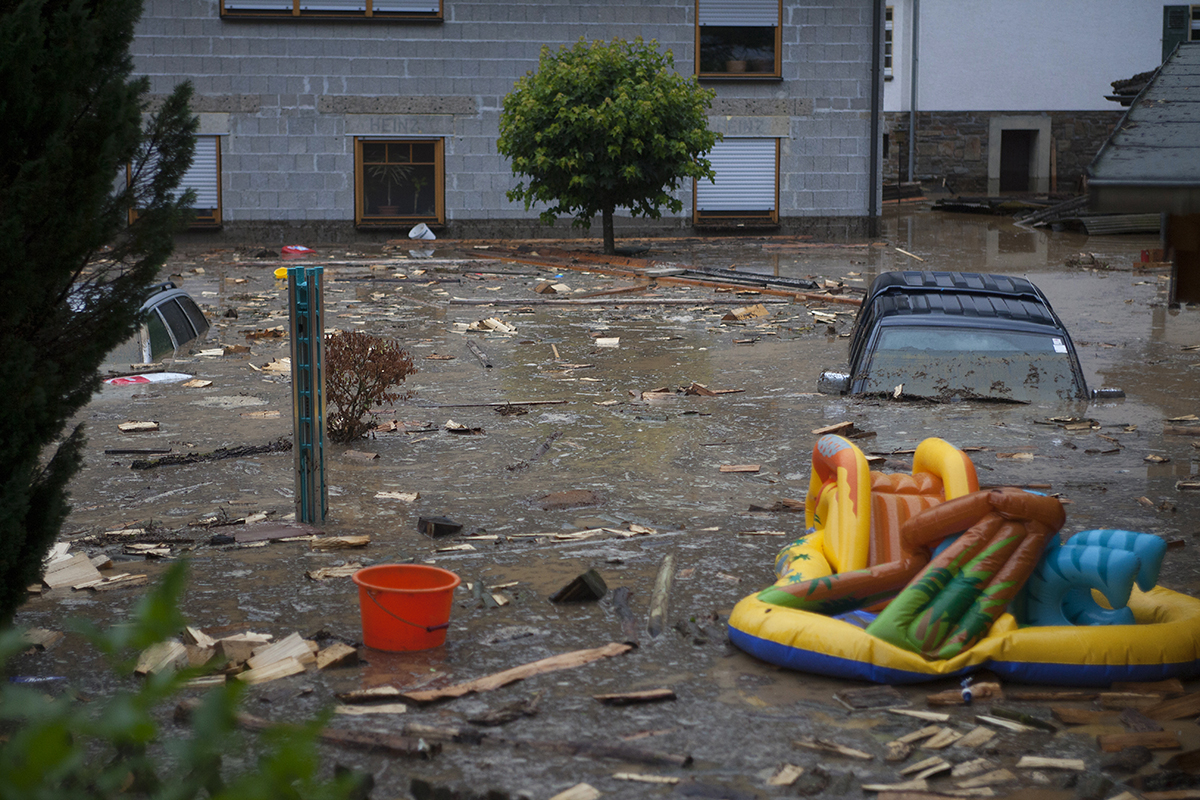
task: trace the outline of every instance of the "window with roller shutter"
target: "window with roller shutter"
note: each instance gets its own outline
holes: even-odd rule
[[[778,183],[779,141],[773,138],[726,138],[717,143],[707,156],[715,173],[713,181],[699,180],[695,182],[695,224],[712,223],[778,223]]]

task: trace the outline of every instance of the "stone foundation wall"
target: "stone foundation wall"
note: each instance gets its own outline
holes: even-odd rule
[[[364,244],[408,241],[409,227],[373,230],[357,229],[352,222],[339,220],[317,220],[301,222],[263,221],[226,222],[220,229],[188,231],[177,236],[175,241],[182,246],[213,247],[231,245],[253,245],[273,248],[285,245]],[[777,225],[768,229],[696,228],[689,219],[665,218],[658,220],[619,218],[613,221],[618,246],[622,238],[650,238],[692,236],[810,236],[821,241],[849,241],[867,239],[878,235],[878,219],[855,216],[822,217],[782,217]],[[602,227],[598,219],[589,230],[571,227],[569,219],[562,219],[554,226],[546,226],[535,220],[493,219],[455,220],[436,232],[440,240],[499,239],[579,239],[593,237],[599,242],[602,238]]]
[[[917,117],[918,135],[914,179],[928,184],[935,183],[957,194],[968,195],[987,195],[989,156],[989,127],[993,117],[1026,116],[1049,117],[1053,142],[1051,192],[1067,194],[1082,191],[1082,179],[1086,168],[1122,117],[1123,112],[1115,109],[1111,111],[1028,112],[973,111],[969,112],[918,112]],[[909,116],[908,112],[890,112],[885,115],[885,132],[889,136],[883,164],[883,181],[888,185],[908,180],[908,138]]]

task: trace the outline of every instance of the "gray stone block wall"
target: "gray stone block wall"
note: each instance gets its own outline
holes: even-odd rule
[[[133,48],[136,70],[150,78],[152,94],[166,94],[179,80],[191,79],[205,132],[221,134],[223,216],[226,235],[284,227],[320,228],[324,237],[344,239],[366,234],[354,230],[354,135],[420,134],[444,139],[446,236],[489,235],[488,231],[539,230],[537,212],[504,197],[517,180],[495,147],[501,103],[518,78],[536,67],[541,46],[569,45],[581,38],[652,38],[673,52],[679,73],[694,72],[695,0],[534,1],[444,0],[443,22],[290,19],[262,20],[220,18],[218,0],[148,0]],[[871,2],[867,0],[785,0],[783,14],[782,81],[704,81],[717,92],[710,124],[727,135],[780,137],[780,229],[786,231],[862,232],[869,216]],[[691,228],[691,185],[678,193],[685,206],[679,217],[657,221],[621,219],[625,231],[678,231]],[[562,219],[548,235],[579,235]]]
[[[938,183],[959,194],[986,195],[988,188],[989,140],[989,123],[993,116],[1010,116],[1011,112],[995,111],[948,112],[918,112],[915,178],[920,181]],[[1049,118],[1054,151],[1054,167],[1058,194],[1080,193],[1086,168],[1122,117],[1124,110],[1115,104],[1111,111],[1062,111],[1020,112],[1022,116],[1044,116]],[[891,184],[907,180],[909,115],[905,112],[885,114],[885,130],[889,135],[889,152],[884,160],[884,183]]]

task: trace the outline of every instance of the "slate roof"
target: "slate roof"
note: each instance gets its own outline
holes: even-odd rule
[[[1200,42],[1181,43],[1161,66],[1137,98],[1087,169],[1091,209],[1104,212],[1163,212],[1179,214],[1200,213]]]

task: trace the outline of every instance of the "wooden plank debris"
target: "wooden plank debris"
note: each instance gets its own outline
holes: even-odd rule
[[[403,690],[393,686],[380,686],[367,689],[349,691],[335,694],[336,699],[344,703],[368,703],[391,699],[397,699],[403,696]]]
[[[762,303],[732,309],[722,317],[722,321],[741,321],[763,317],[768,315],[769,313]]]
[[[1088,701],[1095,700],[1099,693],[1095,691],[1049,690],[1014,690],[1007,692],[1007,699],[1014,701],[1031,701],[1036,702],[1059,701]]]
[[[814,737],[803,737],[792,742],[795,746],[820,752],[839,755],[860,760],[870,760],[874,758],[872,754],[823,739]]]
[[[921,711],[917,709],[882,709],[890,714],[899,714],[900,716],[913,717],[930,722],[949,722],[950,718],[950,714],[944,714],[940,711]]]
[[[1016,765],[1017,769],[1052,769],[1074,771],[1083,771],[1085,767],[1084,759],[1064,758],[1054,758],[1025,755],[1020,758]]]
[[[891,792],[906,792],[915,791],[924,792],[929,788],[927,780],[922,779],[892,784],[862,784],[861,789],[865,792],[876,792],[880,793]]]
[[[30,645],[33,649],[41,651],[50,648],[66,635],[62,632],[39,628],[30,628],[23,631],[22,638],[26,644]]]
[[[1053,733],[1057,731],[1057,727],[1051,723],[1019,710],[1000,706],[991,706],[991,716],[1013,721],[1025,726]]]
[[[49,588],[53,589],[73,586],[102,579],[102,575],[92,564],[87,554],[79,553],[71,557],[54,562],[46,568],[42,582]]]
[[[851,421],[845,421],[811,430],[811,435],[819,436],[829,434],[842,434],[851,430],[854,428],[855,423]]]
[[[1163,699],[1161,694],[1130,692],[1100,692],[1098,702],[1101,708],[1118,710],[1128,708],[1144,709],[1158,704]]]
[[[614,779],[627,781],[666,785],[672,785],[680,783],[680,777],[652,775],[640,773],[632,773],[620,772],[612,774]]]
[[[966,748],[970,749],[979,747],[991,741],[995,737],[995,732],[981,725],[976,727],[964,735],[952,745],[955,748]]]
[[[886,685],[842,690],[834,694],[834,698],[851,710],[861,710],[905,706],[910,703],[895,687]]]
[[[1177,678],[1169,678],[1164,680],[1148,682],[1114,682],[1110,688],[1113,692],[1137,692],[1157,694],[1165,696],[1173,696],[1182,695],[1186,691],[1181,680]]]
[[[1017,780],[1017,776],[1008,769],[1002,768],[957,782],[955,786],[965,789],[977,788],[1013,782]]]
[[[937,767],[939,772],[944,771],[948,771],[953,767],[950,763],[938,756],[932,756],[901,769],[899,774],[904,775],[911,775],[915,773],[923,773],[932,768]],[[918,775],[918,777],[930,777],[927,775]]]
[[[772,786],[791,786],[804,774],[805,768],[800,766],[789,764],[782,764],[776,771],[767,781],[767,785]]]
[[[662,557],[651,596],[648,613],[647,632],[650,637],[654,638],[661,634],[664,628],[669,606],[669,598],[674,575],[674,568],[675,558],[674,553],[667,553]]]
[[[468,717],[468,722],[474,725],[485,726],[499,726],[507,724],[523,717],[536,716],[541,699],[545,691],[520,699],[483,713]]]
[[[313,570],[309,570],[305,572],[306,577],[312,580],[320,581],[332,578],[340,578],[349,577],[364,567],[358,561],[353,563],[331,567],[324,567]]]
[[[298,659],[294,657],[288,657],[281,660],[274,661],[257,668],[252,668],[240,673],[236,677],[240,680],[250,685],[262,683],[306,672],[306,666]]]
[[[394,715],[402,714],[408,712],[408,706],[403,703],[393,703],[389,704],[359,705],[336,705],[333,710],[335,714],[347,716],[360,716],[381,714]]]
[[[941,729],[937,734],[926,741],[921,745],[923,748],[936,750],[948,747],[962,738],[963,734],[947,726]]]
[[[98,583],[91,584],[87,587],[89,591],[96,592],[102,592],[120,588],[129,588],[146,584],[149,582],[149,576],[145,574],[121,574],[108,577]]]
[[[985,715],[978,715],[975,720],[1008,730],[1022,733],[1035,731],[1038,729],[1011,720],[993,716]]]
[[[133,433],[152,432],[159,431],[160,427],[158,421],[128,421],[123,423],[118,424],[118,430],[123,433]]]
[[[969,777],[990,771],[997,766],[987,758],[979,758],[968,761],[959,763],[954,766],[951,772],[951,777],[958,778],[964,778]]]
[[[718,468],[721,473],[758,473],[762,466],[755,464],[748,464],[746,465],[722,465]]]
[[[572,787],[551,797],[550,800],[596,800],[602,796],[598,790],[586,783],[579,783]]]
[[[355,647],[339,642],[319,650],[316,654],[316,665],[319,670],[329,668],[354,665],[358,663],[358,651]]]
[[[472,341],[468,340],[465,345],[480,362],[482,366],[489,369],[494,366],[488,357],[480,347]]]
[[[1200,749],[1194,749],[1178,753],[1166,760],[1163,765],[1164,769],[1188,772],[1194,773],[1200,771]]]
[[[251,669],[257,669],[290,658],[294,658],[303,664],[315,663],[316,659],[315,654],[316,644],[302,638],[299,633],[293,633],[280,641],[267,645],[260,650],[256,650],[253,656],[247,660],[246,664]]]
[[[320,551],[360,548],[368,546],[371,541],[370,535],[366,534],[320,537],[312,539],[310,545],[310,549]]]
[[[1139,710],[1132,708],[1127,708],[1122,711],[1118,719],[1128,730],[1137,732],[1152,731],[1159,731],[1163,730],[1162,725],[1158,722],[1149,718]]]
[[[173,670],[185,665],[187,661],[187,652],[185,647],[181,642],[170,640],[150,645],[140,654],[134,672],[139,675],[156,674],[165,670]]]
[[[1166,721],[1186,718],[1200,714],[1200,692],[1193,692],[1177,697],[1164,700],[1152,706],[1140,709],[1149,718],[1161,721]]]
[[[1097,724],[1114,720],[1118,712],[1093,709],[1083,709],[1068,707],[1051,706],[1050,710],[1054,717],[1064,724],[1069,725],[1084,725]]]
[[[1142,746],[1152,750],[1173,749],[1180,749],[1181,745],[1175,733],[1166,731],[1157,732],[1135,732],[1116,734],[1102,734],[1097,736],[1097,742],[1102,752],[1117,752],[1128,747]]]
[[[655,702],[666,700],[676,700],[676,695],[672,689],[663,687],[657,689],[620,693],[593,695],[593,699],[605,705],[619,706]]]
[[[622,643],[610,643],[598,648],[568,652],[530,663],[474,680],[439,689],[404,693],[405,698],[414,702],[424,703],[446,698],[459,697],[469,693],[487,691],[540,674],[581,666],[600,659],[620,655],[632,649],[630,645]]]
[[[915,731],[911,732],[902,736],[895,740],[903,744],[908,744],[932,737],[941,731],[941,727],[937,725],[930,725]]]

